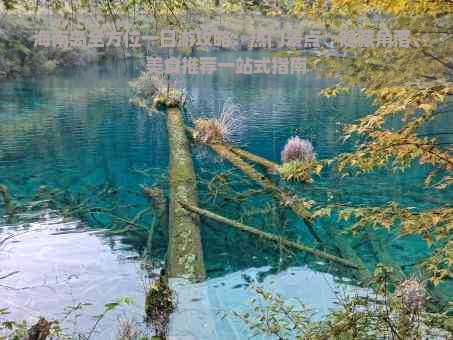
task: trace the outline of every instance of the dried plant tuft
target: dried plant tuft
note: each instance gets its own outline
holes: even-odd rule
[[[136,105],[143,107],[153,107],[158,109],[164,107],[183,107],[188,99],[184,89],[179,89],[175,81],[170,79],[167,75],[160,75],[143,73],[142,75],[130,83],[131,88],[133,89],[137,96],[133,101]]]
[[[195,135],[196,139],[204,143],[229,143],[234,142],[234,134],[240,129],[242,121],[241,114],[239,106],[227,101],[222,107],[218,117],[214,118],[199,118],[195,120]]]

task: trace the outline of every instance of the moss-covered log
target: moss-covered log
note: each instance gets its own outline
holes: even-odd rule
[[[233,152],[226,146],[222,144],[208,144],[219,156],[231,162],[234,166],[238,168],[258,184],[264,189],[269,192],[286,206],[292,209],[294,213],[303,219],[313,237],[319,242],[322,243],[321,239],[314,227],[311,214],[304,206],[302,201],[293,198],[283,190],[275,185],[272,181],[262,174],[236,154]],[[187,131],[193,135],[193,129],[187,128]]]
[[[197,207],[197,200],[196,179],[187,137],[182,115],[179,109],[175,108],[169,108],[167,112],[167,125],[169,138],[170,154],[170,189],[169,238],[167,258],[168,277],[181,277],[195,281],[199,281],[205,279],[205,272],[200,232],[199,223],[199,216],[184,209],[178,202],[183,202]]]
[[[252,166],[246,162],[238,155],[237,150],[234,153],[228,146],[221,144],[207,144],[221,157],[227,160],[253,180],[264,189],[270,192],[287,207],[291,208],[296,215],[302,218],[312,236],[322,245],[329,243],[335,247],[343,258],[347,258],[359,264],[360,269],[358,272],[359,279],[363,282],[370,280],[371,274],[361,259],[354,250],[347,239],[341,235],[335,227],[329,223],[324,226],[329,236],[329,242],[324,242],[316,231],[312,214],[304,205],[303,201],[293,198],[289,193],[278,187],[269,179],[258,171]],[[193,137],[193,129],[187,128],[186,129]]]
[[[223,158],[231,162],[235,166],[243,171],[248,177],[252,179],[262,187],[273,194],[277,199],[281,201],[283,205],[287,206],[292,209],[294,213],[303,219],[312,236],[321,244],[322,240],[316,230],[312,220],[312,215],[305,207],[303,201],[294,198],[282,189],[277,187],[274,183],[250,165],[224,145],[218,144],[209,144],[213,150]]]
[[[269,172],[274,173],[278,173],[279,165],[276,163],[257,155],[248,151],[235,147],[230,147],[231,151],[243,158],[250,161],[260,165],[267,169]]]
[[[183,202],[178,202],[187,210],[221,223],[225,224],[254,235],[260,238],[275,242],[294,249],[304,252],[322,259],[334,262],[350,268],[358,269],[362,269],[360,265],[350,261],[310,247],[306,246],[301,243],[289,240],[273,234],[262,231],[258,229],[230,219],[201,208],[187,204]]]

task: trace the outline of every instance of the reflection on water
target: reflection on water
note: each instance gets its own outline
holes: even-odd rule
[[[7,185],[15,199],[22,202],[28,202],[41,186],[60,189],[66,193],[63,201],[80,204],[87,199],[102,207],[111,206],[113,201],[120,207],[114,212],[130,220],[150,204],[141,192],[140,185],[160,184],[165,190],[168,150],[164,117],[147,113],[131,105],[128,81],[138,74],[138,65],[120,63],[72,70],[44,78],[0,82],[0,183]],[[192,97],[186,116],[211,115],[228,99],[241,106],[244,121],[236,139],[250,151],[279,162],[280,152],[288,137],[297,134],[313,141],[318,158],[329,158],[352,147],[340,142],[342,123],[349,122],[371,111],[370,101],[357,91],[334,98],[319,97],[319,90],[335,83],[331,80],[319,79],[312,73],[303,76],[289,75],[237,75],[230,69],[222,69],[211,75],[187,75],[181,81]],[[10,277],[8,283],[20,287],[45,283],[42,287],[24,294],[8,289],[8,301],[21,315],[42,310],[58,313],[55,304],[62,306],[68,301],[61,293],[54,293],[46,284],[62,286],[69,284],[83,296],[108,302],[108,297],[123,295],[142,295],[140,284],[141,271],[137,262],[117,261],[123,251],[142,256],[146,241],[146,231],[127,233],[123,238],[94,236],[88,233],[53,235],[55,225],[50,226],[47,219],[32,225],[31,230],[16,239],[20,243],[10,243],[8,250],[0,253],[1,272],[19,269],[19,274]],[[269,275],[285,271],[290,267],[308,265],[314,270],[335,273],[335,280],[345,280],[350,274],[343,269],[274,247],[221,225],[206,221],[201,228],[208,276],[221,280],[229,275],[255,267],[270,266]],[[321,183],[303,187],[305,197],[319,201],[379,205],[394,199],[409,206],[428,207],[439,201],[452,200],[452,193],[431,192],[418,183],[426,169],[408,171],[407,175],[391,174],[383,170],[358,178],[340,178],[334,174],[323,174]],[[233,218],[243,217],[247,223],[275,232],[282,232],[305,243],[313,242],[304,226],[263,195],[252,196],[239,204],[224,199],[213,202],[206,185],[215,173],[224,170],[237,179],[233,189],[240,191],[251,185],[243,177],[202,147],[194,147],[196,165],[200,180],[200,203]],[[387,250],[400,264],[409,268],[429,250],[417,239],[398,239],[393,235],[383,235]],[[153,245],[153,255],[157,261],[165,260],[165,228],[158,228]],[[378,261],[365,242],[357,246],[363,260],[371,266]],[[450,126],[453,115],[443,114],[443,121],[429,128],[444,131],[443,126]],[[105,228],[111,227],[115,221],[105,216],[97,216],[97,222]],[[155,218],[152,212],[143,217],[139,224],[148,227]],[[328,298],[314,295],[319,308]],[[0,235],[5,235],[9,227],[0,221]],[[219,62],[238,55],[218,55]],[[60,228],[70,222],[52,219]],[[103,195],[105,188],[109,188],[109,195]]]
[[[19,320],[25,319],[31,320],[44,315],[48,319],[66,320],[63,324],[69,334],[87,332],[93,325],[92,316],[102,313],[104,304],[113,302],[122,297],[131,297],[135,303],[122,308],[106,317],[96,336],[97,339],[113,339],[117,331],[113,326],[105,327],[127,312],[128,318],[141,320],[142,316],[146,277],[139,264],[134,259],[135,253],[118,249],[119,239],[107,244],[99,237],[86,231],[83,225],[77,220],[64,219],[50,209],[23,216],[24,224],[12,226],[3,225],[4,235],[13,235],[0,250],[1,267],[0,274],[12,273],[12,275],[2,280],[0,286],[1,306],[9,310],[8,318]],[[80,304],[89,304],[82,309],[83,315],[76,317],[77,311],[68,316],[68,307]]]
[[[107,315],[97,329],[96,339],[113,339],[118,333],[118,319],[134,320],[139,326],[143,320],[144,300],[147,272],[141,268],[135,252],[122,250],[119,238],[107,244],[99,235],[88,231],[80,221],[64,219],[50,209],[23,216],[29,223],[13,226],[3,225],[4,233],[14,235],[0,251],[2,265],[0,274],[15,273],[2,281],[0,287],[1,307],[10,310],[10,319],[34,319],[44,315],[49,319],[65,320],[62,325],[68,333],[87,332],[93,324],[92,316],[100,314],[105,304],[110,303],[121,297],[133,298],[134,304],[122,307]],[[312,309],[318,319],[334,306],[337,293],[353,292],[350,286],[337,283],[332,275],[314,272],[305,267],[293,267],[273,275],[271,266],[239,271],[201,283],[188,286],[174,285],[179,310],[174,316],[170,335],[193,335],[193,339],[243,339],[248,332],[243,323],[234,318],[223,318],[230,311],[249,312],[249,301],[254,295],[251,283],[256,282],[268,291],[279,294],[290,302],[303,301],[307,308]],[[87,304],[80,315],[67,317],[68,307],[80,304]],[[208,313],[209,326],[202,323],[195,324],[184,322],[186,317],[193,321],[197,313],[204,322],[203,313]]]
[[[227,275],[221,278],[210,279],[205,282],[188,286],[175,284],[174,288],[178,296],[179,307],[177,313],[173,317],[169,335],[179,337],[188,336],[190,340],[195,339],[230,339],[239,340],[252,337],[258,339],[273,339],[273,337],[257,336],[247,329],[242,321],[231,316],[232,310],[241,314],[253,312],[250,305],[251,298],[258,298],[250,283],[259,282],[258,286],[275,295],[279,294],[288,304],[292,304],[299,310],[302,302],[309,314],[313,313],[313,320],[317,320],[323,317],[330,309],[334,308],[338,297],[347,294],[356,294],[365,295],[366,291],[336,282],[334,277],[329,274],[315,272],[305,267],[291,267],[277,274],[268,274],[273,271],[271,267],[262,267],[238,271]],[[208,322],[200,323],[189,322],[198,318]],[[208,318],[203,316],[208,314]],[[226,313],[229,317],[225,318]]]
[[[18,320],[38,318],[43,315],[48,319],[65,320],[62,324],[68,333],[88,332],[93,324],[92,316],[101,314],[104,305],[123,297],[133,298],[134,304],[122,307],[107,315],[97,329],[96,339],[113,339],[118,333],[118,320],[132,320],[146,329],[142,324],[145,290],[148,274],[141,266],[136,252],[123,250],[119,239],[113,239],[108,245],[97,233],[89,232],[80,221],[62,218],[53,210],[43,210],[21,217],[29,222],[19,225],[3,225],[4,234],[13,235],[0,251],[2,265],[0,274],[14,273],[0,282],[1,308],[7,308],[11,313],[8,317]],[[305,267],[293,267],[274,275],[271,266],[239,271],[201,283],[187,286],[174,285],[179,310],[174,316],[170,335],[193,335],[193,339],[242,339],[249,332],[240,320],[223,316],[232,311],[249,312],[249,300],[254,296],[251,282],[259,282],[259,286],[284,297],[289,302],[299,298],[319,318],[333,308],[337,293],[353,292],[350,286],[337,283],[332,275],[314,272]],[[68,308],[82,303],[87,304],[80,316],[68,315]],[[192,320],[200,313],[200,320],[206,321],[203,312],[208,314],[209,325],[184,322],[185,318]]]

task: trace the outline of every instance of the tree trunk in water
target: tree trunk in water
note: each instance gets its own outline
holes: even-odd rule
[[[320,243],[322,243],[322,239],[317,232],[311,219],[311,213],[303,206],[303,202],[293,199],[285,192],[272,183],[272,181],[267,178],[253,167],[224,145],[218,144],[208,144],[213,150],[223,158],[227,160],[246,174],[250,178],[252,179],[264,189],[272,194],[286,206],[292,209],[295,214],[303,219],[312,236]]]
[[[199,216],[189,212],[182,207],[179,202],[197,206],[197,200],[196,179],[182,115],[179,109],[170,107],[167,111],[167,123],[170,152],[170,193],[169,238],[167,257],[167,263],[168,275],[170,278],[175,277],[185,278],[193,281],[200,281],[206,278],[203,256],[201,238],[199,224]]]
[[[266,190],[270,192],[287,207],[291,208],[293,212],[303,220],[311,234],[322,246],[325,243],[316,231],[312,215],[310,211],[306,209],[302,201],[293,198],[286,192],[277,186],[270,180],[241,158],[239,155],[240,154],[250,160],[258,161],[258,163],[265,166],[269,169],[273,169],[275,163],[268,161],[261,157],[237,148],[230,148],[221,144],[207,144],[221,157],[227,160],[242,171],[250,178]],[[349,258],[359,265],[360,269],[358,272],[359,280],[365,282],[369,280],[371,275],[362,260],[352,248],[348,240],[343,237],[335,227],[329,223],[326,223],[325,228],[329,236],[329,240],[338,251],[343,258]],[[185,129],[193,136],[193,129],[187,128]]]
[[[243,158],[258,164],[262,166],[272,173],[278,173],[278,171],[279,165],[276,163],[257,155],[242,149],[234,147],[231,147],[231,151]]]
[[[185,209],[224,224],[229,225],[235,228],[252,234],[260,238],[279,243],[283,245],[309,254],[320,258],[340,264],[344,266],[356,269],[362,269],[358,264],[322,251],[317,250],[298,242],[292,241],[270,233],[264,232],[258,229],[216,214],[207,210],[192,206],[183,202],[179,202]]]
[[[16,210],[16,206],[9,191],[7,186],[5,185],[0,184],[0,197],[3,199],[3,203],[5,207],[7,218],[8,223],[11,222],[15,214]]]
[[[146,249],[145,256],[149,258],[152,257],[153,246],[154,236],[156,232],[156,228],[158,227],[162,228],[159,230],[165,231],[164,235],[167,240],[168,238],[168,233],[165,233],[168,229],[168,203],[163,190],[157,187],[146,187],[142,186],[143,190],[147,196],[150,202],[150,207],[154,212],[155,215],[152,223],[149,228],[148,233],[148,237]]]
[[[400,265],[395,261],[391,257],[388,251],[376,231],[369,228],[367,228],[366,233],[367,237],[374,252],[379,263],[381,263],[386,266],[393,268],[393,273],[391,273],[391,278],[394,282],[403,281],[406,276],[403,271]]]

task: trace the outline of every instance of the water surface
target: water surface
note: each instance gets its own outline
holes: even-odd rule
[[[127,82],[139,74],[141,63],[115,63],[68,70],[55,75],[34,79],[0,81],[0,183],[7,185],[14,198],[21,202],[30,202],[43,187],[61,190],[60,200],[72,206],[83,203],[100,208],[114,208],[115,215],[131,219],[150,204],[141,192],[140,185],[160,185],[165,191],[167,187],[168,147],[164,114],[151,114],[130,103],[131,94]],[[329,158],[350,149],[351,145],[340,142],[342,125],[373,111],[372,102],[358,91],[332,98],[319,97],[320,90],[335,83],[335,79],[323,79],[312,73],[304,75],[236,75],[233,70],[225,69],[211,75],[186,76],[178,81],[190,93],[191,101],[185,114],[188,122],[194,117],[215,115],[225,101],[229,100],[241,106],[242,124],[235,137],[238,143],[249,150],[277,162],[286,140],[296,134],[313,142],[318,158]],[[21,283],[12,278],[9,284],[21,286],[43,281],[40,274],[56,272],[48,266],[58,266],[58,271],[70,273],[74,266],[82,266],[87,257],[101,257],[88,272],[86,291],[81,295],[96,296],[105,304],[108,296],[120,295],[127,290],[138,296],[137,279],[143,275],[140,260],[146,246],[146,230],[127,233],[121,237],[80,234],[85,236],[49,235],[49,226],[40,218],[36,225],[12,224],[5,219],[0,222],[0,236],[35,228],[42,231],[33,243],[34,248],[42,246],[42,251],[31,258],[24,238],[15,246],[0,250],[0,262],[8,263],[8,268],[0,267],[0,274],[9,270],[20,270]],[[219,280],[244,271],[264,268],[258,278],[281,273],[291,268],[309,269],[314,273],[330,272],[329,280],[350,282],[351,273],[342,268],[278,248],[220,225],[206,221],[201,228],[208,277]],[[429,207],[452,199],[452,193],[431,192],[420,185],[420,179],[429,169],[411,169],[405,175],[382,170],[357,178],[343,178],[327,171],[315,184],[297,189],[300,194],[320,202],[380,205],[392,200],[414,207]],[[252,195],[247,201],[229,202],[220,194],[214,199],[206,184],[220,171],[227,171],[237,192],[256,187],[240,174],[203,147],[193,147],[195,162],[200,181],[200,202],[202,206],[273,232],[284,232],[287,236],[309,244],[314,242],[303,224],[264,195]],[[417,238],[400,238],[386,234],[381,236],[394,260],[408,270],[430,250]],[[30,305],[19,305],[9,292],[10,305],[20,317],[32,310],[54,311],[59,297],[50,291],[40,290],[38,295],[30,294]],[[153,244],[152,261],[157,269],[165,259],[166,235],[164,228],[158,228]],[[365,241],[357,248],[363,260],[372,268],[378,260]],[[451,108],[446,108],[440,123],[430,126],[426,131],[442,131],[452,124]],[[107,214],[97,214],[96,227],[112,228],[115,221]],[[124,253],[131,254],[134,260],[119,266],[114,259]],[[148,227],[155,217],[151,210],[144,215],[139,224]],[[326,310],[329,298],[315,297],[319,308]],[[117,279],[124,271],[130,274],[125,281]],[[219,54],[217,59],[232,59],[231,55]],[[89,229],[92,221],[78,221]],[[62,262],[55,264],[51,256],[58,256]],[[55,212],[59,217],[64,205],[60,205]],[[65,237],[69,237],[72,244],[65,246]],[[57,239],[61,240],[51,246],[47,243]],[[321,235],[324,227],[318,225]]]

